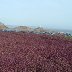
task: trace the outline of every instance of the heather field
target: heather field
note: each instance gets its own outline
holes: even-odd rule
[[[41,34],[26,33],[22,32],[0,32],[0,72],[72,72],[72,39],[70,38],[69,38],[62,36],[51,35]]]

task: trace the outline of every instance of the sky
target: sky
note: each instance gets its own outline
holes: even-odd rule
[[[7,25],[14,25],[12,26],[16,25],[20,25],[33,26],[37,26],[50,28],[63,29],[68,29],[72,30],[72,0],[0,0],[0,22],[2,22]]]

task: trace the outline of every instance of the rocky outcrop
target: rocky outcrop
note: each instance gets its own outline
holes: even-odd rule
[[[36,28],[33,30],[35,34],[36,33],[43,33],[47,32],[47,30],[42,28],[43,27],[40,27]]]
[[[18,32],[19,31],[23,31],[28,32],[32,31],[32,28],[25,26],[17,26],[19,27],[15,27],[14,30]]]
[[[8,28],[8,27],[4,25],[4,24],[0,22],[0,30],[4,30]]]

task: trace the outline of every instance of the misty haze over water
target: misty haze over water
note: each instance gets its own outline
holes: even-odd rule
[[[48,28],[48,27],[46,28],[45,27],[41,27],[45,29],[49,29],[49,30],[56,31],[56,32],[64,32],[64,33],[70,33],[72,35],[72,30],[68,30],[68,29],[53,29],[53,28]],[[21,25],[6,25],[7,27],[9,27],[9,28],[14,28],[14,27],[21,26]],[[38,26],[29,26],[29,27],[31,27],[31,28],[37,28]],[[25,26],[26,26],[26,25]],[[28,25],[27,25],[28,26]]]

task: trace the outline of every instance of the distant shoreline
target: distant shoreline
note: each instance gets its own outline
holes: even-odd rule
[[[64,29],[59,29],[49,28],[45,28],[44,26],[44,29],[47,29],[52,30],[58,32],[70,33],[72,36],[72,30]],[[13,25],[15,26],[11,25],[5,25],[10,28],[14,28],[19,26],[21,25]],[[27,26],[32,28],[34,28],[32,29],[39,27],[37,26]],[[42,28],[43,28],[43,27],[42,26]]]
[[[33,26],[27,26],[27,25],[25,26],[33,29],[40,28],[41,28],[45,30],[48,30],[49,33],[49,31],[53,33],[54,32],[61,32],[68,33],[72,35],[72,30],[60,29],[55,29],[46,27],[45,29],[45,27]],[[5,26],[8,27],[8,30],[12,30],[17,27],[21,27],[19,26],[23,27],[24,25],[23,26],[19,25],[6,25],[2,23],[0,23],[0,24]]]

